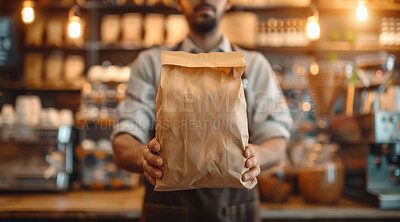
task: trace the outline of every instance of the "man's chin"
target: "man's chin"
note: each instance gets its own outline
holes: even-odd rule
[[[212,32],[217,26],[217,21],[214,19],[205,21],[201,22],[198,22],[193,24],[192,27],[195,32],[199,34],[206,34]]]

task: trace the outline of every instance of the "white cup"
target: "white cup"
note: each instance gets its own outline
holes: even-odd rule
[[[101,139],[97,141],[96,144],[97,148],[104,151],[112,151],[112,144],[110,140],[106,139]]]
[[[385,110],[399,112],[400,110],[400,86],[397,86],[393,85],[388,88],[386,98],[386,103]]]
[[[102,82],[108,82],[113,81],[117,82],[118,81],[118,77],[117,77],[121,72],[121,68],[118,66],[109,66],[107,69],[107,70],[106,74],[102,76]]]
[[[16,108],[17,120],[18,124],[23,125],[33,126],[38,124],[40,121],[40,113],[42,108],[41,105],[41,101],[39,96],[31,96],[21,95],[17,97],[16,102]]]
[[[54,127],[59,127],[60,122],[60,118],[59,113],[55,108],[47,108],[47,113],[48,117],[47,124],[48,122],[49,126]]]
[[[1,114],[1,118],[2,124],[7,125],[12,125],[16,123],[16,116],[15,111],[13,105],[9,104],[4,104],[2,107]]]
[[[50,125],[51,124],[47,121],[49,120],[47,109],[42,109],[41,113],[40,114],[40,125],[45,127],[49,127]]]
[[[40,114],[40,125],[47,127],[58,127],[60,122],[60,118],[59,113],[55,108],[45,108],[44,110],[43,108]]]
[[[93,65],[95,66],[91,66],[88,73],[88,81],[91,82],[96,82],[101,81],[101,80],[103,73],[103,67],[99,65]]]
[[[128,82],[130,78],[131,68],[129,66],[125,66],[121,68],[120,74],[115,76],[116,82]]]
[[[15,108],[17,119],[17,123],[20,125],[28,125],[29,119],[29,97],[24,95],[21,95],[16,98]]]
[[[91,151],[96,149],[96,142],[90,139],[84,139],[81,143],[82,148],[87,151]]]
[[[60,124],[60,125],[71,126],[75,125],[74,124],[74,120],[73,113],[71,110],[67,109],[63,109],[59,112]]]
[[[30,103],[29,112],[29,125],[35,125],[39,124],[40,120],[41,111],[42,109],[42,105],[40,97],[32,95],[33,96],[29,96],[29,105]]]

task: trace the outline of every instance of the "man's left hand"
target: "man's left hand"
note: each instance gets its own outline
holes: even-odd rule
[[[260,169],[258,156],[257,154],[255,145],[249,144],[245,150],[244,155],[246,159],[245,166],[245,167],[249,168],[249,171],[248,171],[242,175],[242,179],[244,182],[249,181],[250,181],[254,184],[257,184],[257,176],[261,173],[261,169]]]

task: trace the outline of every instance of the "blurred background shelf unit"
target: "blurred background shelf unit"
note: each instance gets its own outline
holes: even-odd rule
[[[35,0],[36,20],[30,24],[23,23],[21,19],[21,8],[26,0],[8,1],[0,1],[0,93],[0,107],[6,104],[14,104],[18,95],[32,94],[40,96],[43,108],[70,109],[74,111],[75,121],[74,129],[80,138],[74,138],[74,152],[77,183],[75,187],[94,189],[113,189],[136,186],[138,182],[138,176],[129,177],[112,164],[112,144],[108,137],[116,120],[118,104],[123,101],[130,75],[130,65],[141,51],[160,45],[171,46],[183,40],[189,29],[184,17],[174,6],[172,0]],[[221,26],[224,32],[233,43],[245,49],[258,51],[268,59],[285,96],[294,121],[288,152],[295,152],[297,148],[305,149],[315,142],[317,127],[315,116],[317,96],[310,91],[308,77],[320,73],[319,60],[348,60],[354,62],[357,55],[375,53],[385,51],[400,58],[400,4],[398,0],[373,0],[363,1],[368,8],[368,19],[362,22],[356,19],[356,6],[361,1],[355,0],[232,0],[233,6],[223,19]],[[347,84],[359,81],[355,68],[345,74],[337,104],[331,108],[338,112],[343,111]],[[12,63],[1,59],[4,54],[4,33],[11,37],[14,52],[7,51],[8,58],[13,58]],[[399,59],[396,59],[395,72],[399,72]],[[300,160],[293,169],[300,166]]]
[[[1,14],[12,19],[15,32],[16,57],[16,63],[12,66],[1,66],[1,78],[0,89],[2,89],[1,104],[15,101],[17,94],[36,94],[40,93],[44,100],[53,102],[49,105],[54,105],[56,98],[63,97],[70,93],[75,95],[78,89],[82,88],[85,76],[93,65],[107,64],[118,65],[128,65],[135,59],[139,52],[152,46],[165,44],[172,45],[182,39],[187,32],[187,25],[185,20],[169,1],[147,1],[142,5],[138,5],[131,1],[70,1],[66,0],[60,1],[40,0],[34,1],[35,19],[32,24],[24,24],[20,16],[24,0],[6,2],[2,1]],[[297,14],[304,15],[308,10],[308,6],[262,6],[239,6],[232,7],[231,12],[235,12],[278,15],[284,12],[288,15]],[[81,36],[76,39],[69,38],[67,31],[72,8],[74,4],[78,6],[75,14],[79,16],[81,21]],[[254,44],[252,48],[266,53],[295,52],[312,52],[311,48],[307,46],[297,47],[284,47],[280,49],[276,47],[263,46],[258,48]],[[79,105],[79,100],[77,96],[73,96],[77,102],[73,106],[57,108],[72,108],[76,111]]]
[[[63,0],[59,1],[43,0],[35,0],[36,20],[31,24],[24,24],[19,16],[24,0],[6,2],[2,1],[1,13],[5,15],[12,15],[18,39],[17,64],[12,67],[1,67],[2,73],[0,87],[8,91],[1,97],[3,101],[14,101],[16,93],[69,94],[76,94],[77,89],[81,89],[91,67],[103,64],[106,69],[109,65],[128,66],[140,52],[155,45],[172,45],[180,41],[188,31],[186,21],[171,1],[85,0]],[[391,40],[391,36],[400,35],[400,27],[399,4],[392,1],[382,1],[372,0],[367,2],[369,16],[367,22],[360,22],[355,19],[355,9],[357,1],[338,0],[336,1],[320,0],[283,1],[265,0],[250,1],[246,0],[234,0],[232,8],[222,23],[223,30],[233,42],[246,49],[257,50],[266,56],[281,79],[289,82],[281,83],[285,90],[293,89],[295,69],[309,68],[297,63],[308,63],[321,59],[353,59],[357,54],[378,52],[384,50],[399,56],[400,44],[395,40]],[[319,40],[309,40],[306,36],[307,19],[317,12],[321,31]],[[76,39],[68,38],[68,25],[71,21],[71,13],[80,17],[81,23],[81,36]],[[76,111],[79,105],[79,98],[75,95],[76,102],[74,110]],[[3,99],[6,94],[13,99]],[[305,82],[303,88],[308,87]]]

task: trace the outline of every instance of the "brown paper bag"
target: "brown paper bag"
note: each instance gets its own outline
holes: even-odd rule
[[[242,182],[242,174],[248,170],[245,166],[244,151],[248,144],[248,128],[245,98],[241,80],[241,76],[246,66],[243,52],[224,52],[193,54],[183,52],[163,51],[161,55],[162,65],[156,101],[157,118],[156,133],[156,138],[162,146],[159,154],[165,162],[162,167],[163,177],[157,180],[155,190],[162,191],[182,190],[200,188],[220,188],[224,187],[241,188],[251,188],[255,186],[250,182]]]

